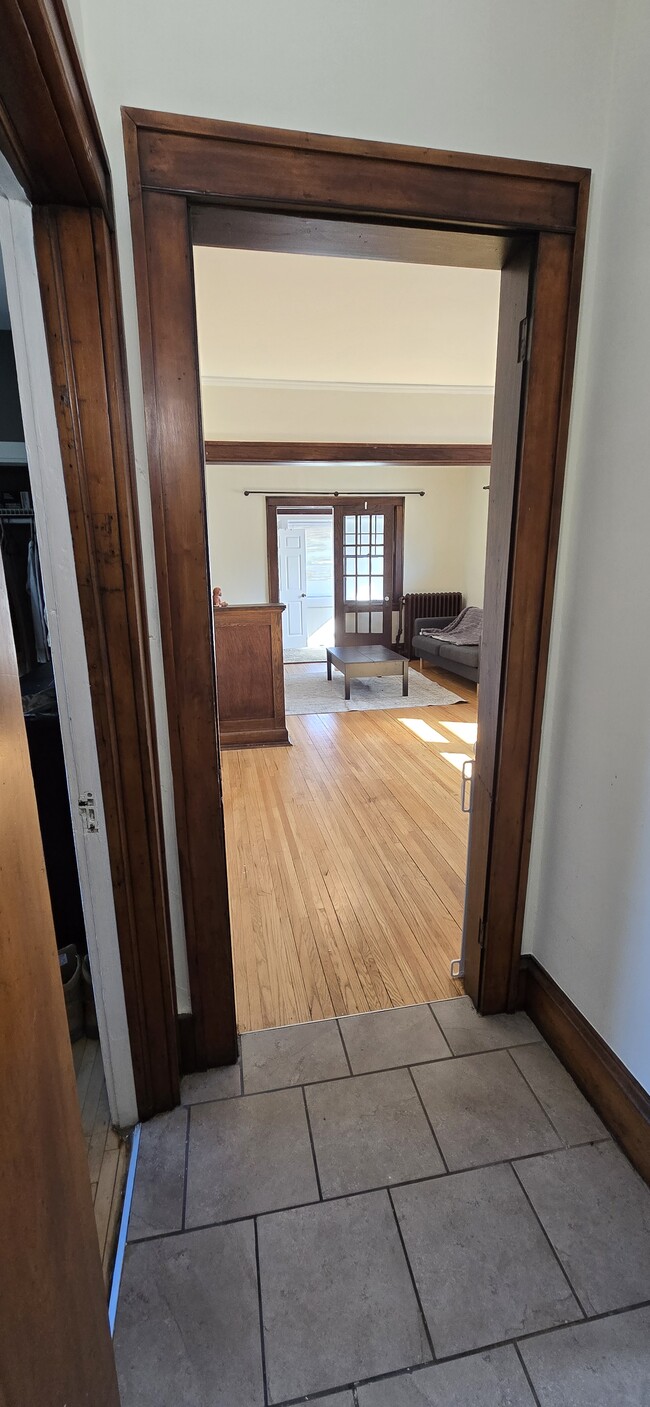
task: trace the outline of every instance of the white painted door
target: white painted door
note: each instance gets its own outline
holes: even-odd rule
[[[285,648],[302,648],[307,645],[306,574],[306,533],[304,528],[286,530],[278,528],[278,552],[280,599],[287,606],[283,616],[283,641]]]

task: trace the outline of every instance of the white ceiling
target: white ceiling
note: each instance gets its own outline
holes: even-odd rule
[[[500,273],[493,271],[316,256],[200,247],[195,249],[195,274],[201,377],[266,381],[490,387],[494,382]]]

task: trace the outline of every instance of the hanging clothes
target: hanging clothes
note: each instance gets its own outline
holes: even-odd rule
[[[23,525],[14,524],[10,521],[2,523],[2,555],[19,672],[21,677],[33,669],[36,663],[36,649],[30,604],[26,591],[26,577],[28,561],[29,530]]]
[[[29,542],[28,553],[26,588],[30,603],[37,663],[46,663],[50,658],[48,629],[44,594],[43,590],[38,549],[36,539],[33,534]]]

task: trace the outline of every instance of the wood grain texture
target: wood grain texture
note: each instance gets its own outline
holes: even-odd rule
[[[175,1105],[179,1092],[175,1004],[149,658],[128,415],[124,393],[124,370],[111,240],[102,215],[84,210],[35,210],[35,241],[74,549],[102,783],[129,1029],[140,1117]]]
[[[540,236],[531,301],[531,330],[526,394],[520,430],[518,481],[508,577],[507,641],[503,669],[497,765],[492,796],[491,878],[485,911],[485,952],[497,943],[489,965],[484,966],[480,1005],[486,1012],[503,1010],[515,1000],[520,941],[517,918],[522,885],[522,864],[528,870],[524,844],[526,817],[537,776],[536,760],[539,750],[537,681],[540,668],[545,675],[542,635],[544,615],[550,608],[546,583],[555,576],[556,540],[551,540],[552,519],[563,477],[565,453],[558,443],[563,393],[572,272],[572,239],[567,236]]]
[[[211,585],[207,554],[203,445],[198,388],[198,360],[187,208],[185,199],[146,192],[141,205],[135,197],[131,206],[136,224],[138,299],[143,356],[143,375],[156,550],[156,561],[174,786],[174,796],[196,1056],[201,1069],[236,1059],[236,1034],[219,763]]]
[[[288,744],[285,714],[282,622],[284,606],[278,603],[229,607],[214,608],[214,621],[220,741],[222,748]]]
[[[0,0],[0,147],[33,203],[56,203],[98,207],[111,219],[112,200],[109,168],[98,122],[74,42],[64,0]]]
[[[421,465],[456,466],[490,465],[491,459],[491,444],[411,444],[309,442],[205,441],[205,459],[207,464],[314,464],[323,465],[344,463],[393,464],[405,466]]]
[[[128,1143],[112,1128],[101,1051],[98,1040],[83,1038],[73,1045],[73,1056],[82,1126],[86,1148],[96,1226],[105,1284],[108,1293],[114,1259],[128,1163]]]
[[[526,361],[519,356],[520,326],[527,313],[534,252],[530,244],[518,247],[502,274],[498,329],[493,436],[493,464],[488,515],[480,691],[481,728],[472,783],[472,806],[469,846],[471,861],[469,866],[466,917],[465,988],[476,1005],[481,1003],[487,946],[483,943],[492,829],[492,811],[498,763],[499,720],[502,707],[504,662],[507,650],[510,558],[515,510],[520,430],[520,408]]]
[[[320,213],[332,207],[347,215],[382,215],[427,221],[433,217],[451,223],[500,227],[499,232],[534,228],[565,231],[575,228],[576,199],[576,169],[469,156],[439,151],[234,124],[125,109],[126,116],[137,127],[139,160],[143,187],[153,190],[193,192],[204,201],[214,191],[225,205],[251,200],[251,172],[255,174],[257,205],[280,203],[285,212]]]
[[[276,213],[272,222],[263,211],[203,204],[192,207],[192,232],[194,245],[355,258],[374,258],[390,261],[433,264],[458,267],[500,269],[508,258],[509,236],[503,233],[447,230],[416,224],[398,227],[366,219],[348,220],[315,215],[307,216]]]
[[[612,1133],[619,1141],[633,1164],[650,1185],[650,1096],[551,977],[531,954],[522,959],[521,973],[522,1003],[544,1036]]]
[[[0,1107],[2,1119],[2,1158],[0,1162],[0,1301],[0,1396],[4,1407],[22,1407],[34,1403],[66,1403],[68,1407],[120,1407],[106,1312],[106,1302],[48,889],[23,717],[12,630],[3,572],[0,566],[0,969]]]
[[[226,753],[222,761],[238,1022],[241,1031],[454,996],[464,989],[448,975],[450,962],[460,954],[468,821],[459,808],[460,761],[474,750],[455,730],[473,737],[476,718],[476,687],[424,666],[423,674],[461,692],[467,703],[445,707],[290,717],[291,750]]]

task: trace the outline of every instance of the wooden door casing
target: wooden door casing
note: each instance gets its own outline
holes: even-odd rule
[[[3,570],[0,562],[0,972],[0,1112],[2,1124],[2,1157],[0,1161],[0,1244],[2,1248],[2,1312],[0,1316],[0,1397],[4,1407],[22,1407],[34,1403],[66,1403],[68,1407],[120,1407],[87,1163],[21,700],[17,665]]]
[[[193,212],[200,207],[203,234],[212,221],[222,243],[225,222],[244,205],[256,212],[258,240],[265,226],[273,249],[274,219],[302,215],[302,226],[327,225],[328,252],[336,253],[337,221],[353,223],[358,232],[390,227],[391,257],[408,257],[413,220],[426,228],[428,261],[453,263],[454,240],[473,237],[473,255],[480,266],[480,239],[485,238],[483,267],[503,267],[520,241],[538,240],[544,263],[569,259],[566,279],[538,277],[528,363],[528,383],[552,386],[545,437],[537,426],[539,452],[521,457],[515,515],[511,515],[507,578],[498,624],[501,663],[497,707],[484,716],[495,758],[483,909],[483,934],[489,935],[476,1002],[481,1010],[501,1010],[517,1001],[516,982],[542,716],[545,676],[588,199],[588,170],[261,128],[129,109],[123,113],[151,471],[155,498],[169,498],[170,512],[155,517],[165,661],[194,647],[191,682],[172,670],[170,715],[179,717],[178,753],[174,762],[177,823],[185,845],[191,845],[220,794],[219,758],[214,726],[212,660],[196,630],[197,615],[210,608],[202,493],[205,447],[200,443],[200,382],[191,278]],[[196,867],[184,896],[185,914],[221,915],[221,946],[202,953],[188,925],[189,963],[218,965],[222,989],[231,983],[231,952],[226,947],[228,902],[226,870],[220,856],[218,865]],[[524,531],[523,504],[551,505],[539,537]],[[206,1020],[216,1022],[224,1006],[206,999]],[[187,716],[200,726],[200,757],[196,747],[199,731],[184,737]],[[526,539],[527,567],[516,546],[519,531]],[[556,325],[558,336],[537,336],[536,327]],[[520,405],[511,404],[506,413],[519,425]],[[175,567],[165,580],[164,563]],[[495,884],[496,856],[502,869]],[[476,235],[489,226],[496,234]],[[485,908],[490,891],[496,903]],[[291,245],[299,253],[300,234]],[[358,249],[367,257],[363,236]]]

